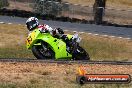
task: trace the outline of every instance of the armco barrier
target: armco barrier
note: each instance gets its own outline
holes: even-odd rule
[[[20,10],[14,9],[10,9],[2,8],[4,9],[0,9],[0,15],[13,16],[27,18],[33,16],[34,16],[40,19],[47,20],[52,20],[66,22],[82,23],[87,24],[94,24],[94,21],[88,21],[84,19],[80,19],[74,18],[65,17],[61,16],[62,17],[57,17],[53,15],[49,14],[43,15],[38,13],[34,13],[29,11]],[[132,28],[132,25],[123,25],[112,23],[106,22],[108,21],[102,21],[104,22],[100,25],[107,26],[123,27]]]

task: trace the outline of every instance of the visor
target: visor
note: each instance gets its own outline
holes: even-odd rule
[[[33,26],[36,26],[36,21],[34,19],[33,21],[27,22],[27,28],[30,30],[35,27]]]

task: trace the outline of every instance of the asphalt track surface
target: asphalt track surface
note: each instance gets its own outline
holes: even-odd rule
[[[82,32],[86,32],[94,34],[105,35],[112,36],[121,37],[125,38],[132,39],[132,28],[118,27],[109,26],[105,26],[90,24],[82,24],[74,23],[66,22],[52,21],[40,20],[40,23],[43,24],[43,23],[47,24],[52,27],[55,28],[59,27],[66,30],[75,31]],[[10,23],[19,24],[25,24],[25,23],[27,19],[27,18],[14,17],[4,16],[0,16],[0,22]]]

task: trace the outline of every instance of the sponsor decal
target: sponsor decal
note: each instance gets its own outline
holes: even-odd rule
[[[130,83],[131,81],[131,76],[128,74],[87,74],[85,69],[87,68],[85,67],[86,68],[82,67],[83,66],[79,67],[78,72],[79,70],[79,75],[77,75],[76,79],[77,83],[81,84],[90,83]]]

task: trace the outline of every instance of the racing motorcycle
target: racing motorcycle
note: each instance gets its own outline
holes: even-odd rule
[[[89,54],[81,47],[77,41],[80,41],[80,38],[75,38],[73,39],[77,34],[72,35],[68,34],[67,35],[68,40],[69,38],[70,44],[69,50],[66,48],[68,48],[67,44],[62,40],[64,39],[54,37],[48,32],[41,32],[40,30],[36,29],[29,34],[26,40],[26,45],[27,49],[31,49],[34,55],[37,59],[47,59],[64,60],[90,60]]]

